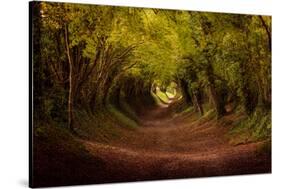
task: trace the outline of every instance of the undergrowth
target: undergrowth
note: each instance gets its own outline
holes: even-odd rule
[[[138,125],[136,121],[127,116],[122,112],[120,111],[112,105],[108,105],[107,107],[108,111],[112,114],[118,123],[123,125],[129,128],[136,128]],[[130,109],[129,111],[131,111]],[[128,106],[127,107],[128,109]]]
[[[130,119],[136,123],[131,123],[128,125],[134,126],[132,127],[136,126],[136,124],[138,121],[138,117],[136,113],[132,108],[126,101],[125,99],[121,99],[120,102],[120,108],[122,109],[122,113]],[[117,108],[116,109],[115,107],[116,111],[118,111]],[[120,110],[119,112],[121,113]]]
[[[114,122],[115,121],[111,119],[111,117],[106,115],[107,113],[103,110],[101,110],[97,112],[93,115],[83,110],[76,111],[76,113],[77,124],[80,123],[78,124],[80,125],[76,125],[77,131],[83,138],[92,139],[102,142],[108,142],[110,139],[119,137],[119,132],[117,126],[113,124]]]
[[[112,140],[117,139],[121,137],[121,128],[128,129],[135,129],[138,125],[136,121],[131,119],[118,110],[112,105],[108,105],[107,107],[101,108],[93,114],[89,113],[84,110],[76,111],[76,117],[78,125],[77,126],[77,132],[83,137],[97,141],[102,142],[109,142]]]
[[[261,110],[262,109],[258,109],[250,116],[248,116],[234,123],[234,127],[231,129],[229,133],[230,137],[230,143],[235,145],[249,143],[249,142],[253,142],[265,140],[270,140],[271,136],[271,114],[270,112]]]

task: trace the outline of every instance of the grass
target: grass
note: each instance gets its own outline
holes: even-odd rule
[[[58,126],[52,126],[56,123],[45,123],[38,121],[36,121],[36,125],[34,127],[34,136],[36,139],[37,140],[48,143],[48,144],[57,145],[62,141],[72,150],[69,151],[73,151],[82,149],[83,147],[75,138],[70,132],[68,129]]]
[[[173,116],[174,118],[178,116],[187,116],[189,113],[194,112],[194,108],[191,106],[186,107],[185,104],[183,108],[180,104],[178,108],[174,113]]]
[[[102,110],[98,111],[93,115],[81,110],[76,112],[76,116],[77,122],[80,125],[76,125],[77,131],[81,136],[88,139],[90,138],[100,142],[108,142],[112,139],[116,139],[120,137],[120,132],[118,128],[118,124],[116,124],[116,122],[112,117],[112,115],[108,115],[108,111],[107,113],[106,111],[101,109]]]
[[[121,99],[120,102],[121,109],[124,111],[124,115],[128,117],[130,119],[131,119],[136,122],[138,121],[138,117],[135,112],[131,107],[126,101],[127,100]]]
[[[74,127],[79,136],[86,139],[92,139],[101,142],[109,142],[110,140],[114,140],[119,138],[122,136],[121,132],[123,132],[122,129],[133,129],[138,127],[137,118],[135,113],[128,104],[124,102],[120,102],[122,111],[118,109],[112,105],[97,107],[93,115],[90,109],[84,109],[78,107],[74,109]],[[67,117],[63,117],[59,114],[53,117],[47,118],[45,119],[48,120],[44,122],[44,125],[48,124],[52,127],[64,130],[68,133],[67,121]],[[34,131],[39,135],[37,136],[43,136],[45,132],[41,126]],[[68,115],[64,113],[66,112],[61,112],[62,115]]]
[[[134,128],[138,127],[138,125],[136,121],[132,119],[127,116],[122,112],[117,110],[113,105],[108,105],[107,109],[108,109],[111,114],[116,118],[119,123],[129,128]]]
[[[206,111],[205,109],[206,112],[204,112],[204,115],[200,116],[199,112],[197,112],[198,119],[196,120],[200,123],[207,122],[207,121],[216,120],[216,113],[214,109],[210,109]]]
[[[251,116],[245,118],[238,121],[234,124],[235,126],[231,129],[229,133],[230,143],[234,145],[243,144],[251,142],[253,142],[265,140],[269,140],[271,137],[271,113],[260,110],[256,110]]]
[[[194,107],[192,106],[187,107],[185,110],[182,111],[183,114],[187,114],[193,112],[194,111]]]
[[[138,125],[136,121],[130,118],[123,113],[119,111],[112,105],[107,105],[109,106],[101,108],[92,115],[84,110],[78,110],[75,112],[77,133],[84,138],[88,139],[92,139],[96,141],[101,142],[107,143],[113,140],[118,139],[122,136],[122,129],[135,129]]]

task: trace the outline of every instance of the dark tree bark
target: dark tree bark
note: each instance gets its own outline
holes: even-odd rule
[[[214,107],[216,111],[217,117],[218,118],[222,117],[226,112],[224,105],[224,104],[220,98],[213,84],[209,84],[208,89],[211,100]]]
[[[196,111],[199,112],[200,116],[203,116],[204,114],[203,108],[202,105],[202,98],[200,93],[197,89],[196,91],[192,91],[192,94],[193,104]]]
[[[192,98],[189,92],[189,87],[187,82],[183,79],[181,79],[180,82],[181,87],[185,101],[187,105],[193,104],[192,103]]]
[[[208,73],[206,73],[208,81],[208,92],[212,103],[214,107],[218,118],[222,117],[226,112],[225,105],[224,101],[217,90],[216,89],[214,77],[213,68],[211,64],[211,61],[207,58],[209,63],[208,64],[206,71]]]

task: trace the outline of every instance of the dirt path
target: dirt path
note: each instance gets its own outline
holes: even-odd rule
[[[137,130],[124,132],[121,139],[116,140],[109,144],[105,144],[89,141],[83,141],[86,148],[90,153],[100,158],[104,163],[104,167],[100,174],[100,181],[105,182],[126,181],[160,179],[196,177],[207,176],[244,174],[271,172],[270,161],[270,157],[266,154],[258,153],[257,151],[263,142],[234,146],[230,145],[225,137],[225,134],[229,128],[221,125],[215,120],[203,121],[198,121],[196,116],[193,112],[183,116],[170,117],[168,107],[159,107],[143,113],[141,117],[141,126]],[[233,117],[229,116],[225,118],[231,123]]]

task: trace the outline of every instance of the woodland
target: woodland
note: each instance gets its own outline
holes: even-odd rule
[[[46,186],[165,179],[241,174],[271,173],[271,16],[266,16],[172,10],[63,3],[33,2],[30,4],[32,40],[32,70],[33,116],[32,120],[33,154],[31,186]]]

